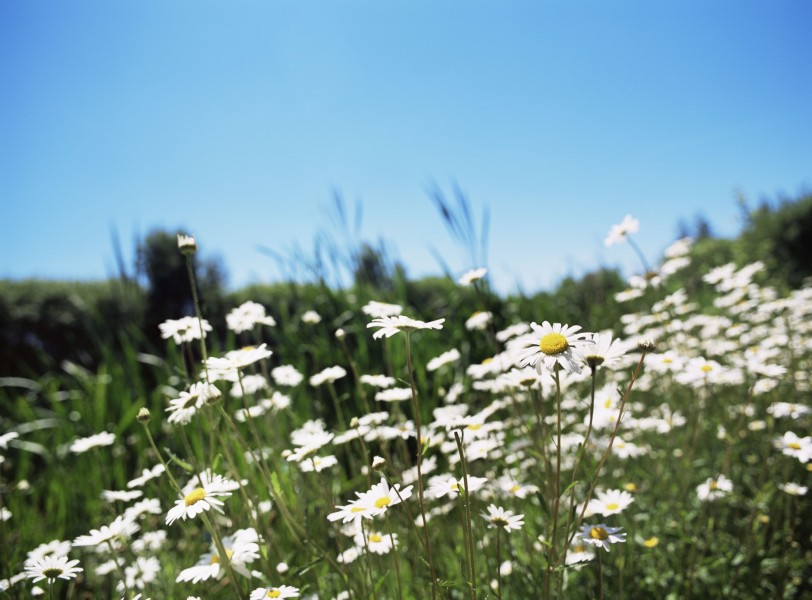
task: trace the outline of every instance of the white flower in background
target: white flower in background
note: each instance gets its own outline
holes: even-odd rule
[[[385,402],[397,402],[411,399],[412,393],[410,388],[391,388],[389,389],[381,390],[375,394],[375,400]]]
[[[232,569],[236,572],[246,577],[252,577],[247,565],[260,558],[259,537],[254,528],[239,529],[232,535],[222,537],[222,543]],[[211,578],[222,579],[226,572],[221,566],[222,562],[217,550],[216,545],[212,543],[210,551],[202,555],[195,566],[183,570],[176,578],[176,582],[188,581],[193,583],[197,583]]]
[[[381,328],[373,334],[373,339],[377,339],[381,337],[391,337],[402,331],[407,332],[424,329],[442,329],[442,325],[445,320],[444,318],[428,322],[419,321],[402,315],[391,317],[383,317],[377,318],[367,324],[367,328],[377,327]]]
[[[115,439],[115,434],[106,432],[102,432],[85,438],[80,438],[73,441],[70,447],[70,451],[77,454],[83,453],[95,447],[108,446],[114,443]]]
[[[268,598],[278,598],[282,599],[299,597],[299,588],[297,588],[292,586],[282,585],[280,586],[275,586],[258,588],[252,591],[249,600],[265,600]]]
[[[639,230],[639,221],[630,215],[626,215],[621,223],[612,226],[607,236],[604,241],[606,248],[626,240],[629,234],[637,233]]]
[[[712,501],[722,497],[733,490],[733,482],[727,478],[723,474],[715,478],[709,478],[696,488],[698,498],[702,501]]]
[[[197,246],[196,241],[194,237],[189,235],[179,233],[177,236],[177,242],[178,248],[182,254],[194,254],[197,250]]]
[[[28,552],[26,558],[24,565],[27,566],[45,558],[49,556],[60,556],[67,557],[71,549],[72,545],[70,541],[63,541],[56,539],[50,542],[41,544],[36,548]]]
[[[452,349],[445,352],[438,356],[431,359],[427,364],[426,369],[430,372],[435,371],[444,366],[459,361],[461,356],[460,352],[456,349]]]
[[[784,492],[790,495],[797,496],[806,495],[808,491],[808,487],[793,482],[789,482],[784,484],[779,484],[779,488]]]
[[[178,346],[183,343],[205,338],[207,332],[211,331],[212,328],[208,321],[204,319],[202,321],[195,317],[188,316],[175,320],[167,320],[159,325],[162,339],[167,339],[171,337]]]
[[[400,315],[403,309],[401,305],[387,303],[375,301],[371,301],[362,307],[362,312],[370,317],[377,318]]]
[[[9,442],[19,437],[19,433],[11,431],[13,432],[8,432],[0,436],[0,449],[8,449],[8,442]]]
[[[32,579],[33,584],[46,578],[50,582],[54,582],[57,578],[68,580],[75,578],[78,574],[84,570],[80,567],[76,567],[80,560],[77,559],[69,561],[67,557],[50,555],[52,556],[46,556],[30,563],[25,566],[26,577]]]
[[[468,271],[461,276],[457,282],[461,285],[469,285],[475,281],[482,279],[487,273],[487,268],[477,268]]]
[[[492,313],[489,311],[483,311],[472,314],[466,321],[465,324],[466,329],[470,331],[479,330],[484,330],[493,317]]]
[[[301,317],[302,322],[309,324],[317,324],[321,322],[322,318],[319,313],[313,310],[307,310]]]
[[[171,423],[177,423],[184,425],[189,423],[196,412],[200,408],[208,401],[217,399],[222,395],[219,389],[213,384],[202,382],[197,382],[191,385],[190,390],[180,392],[179,398],[173,399],[169,402],[170,406],[164,410],[170,414],[167,420]]]
[[[294,387],[303,381],[304,377],[296,368],[291,365],[281,365],[271,370],[271,375],[277,385],[289,387]]]
[[[384,375],[369,375],[365,374],[360,376],[360,382],[374,387],[385,388],[390,387],[396,383],[395,378]]]
[[[598,493],[596,498],[593,498],[589,503],[587,510],[589,514],[599,514],[602,516],[608,516],[620,513],[633,503],[634,499],[630,493],[624,490],[606,490]]]
[[[309,382],[311,386],[317,387],[325,383],[332,383],[346,376],[347,372],[342,366],[334,366],[333,367],[329,367],[310,377]]]
[[[481,513],[482,517],[486,519],[489,523],[488,528],[502,527],[507,532],[520,529],[524,525],[523,514],[514,515],[512,511],[506,510],[493,504],[489,504],[487,513]]]
[[[231,311],[226,315],[227,325],[229,329],[237,333],[253,329],[258,324],[262,324],[270,326],[276,326],[276,321],[271,317],[266,315],[265,307],[253,301],[248,301]]]
[[[125,516],[118,516],[111,524],[102,526],[100,529],[92,529],[89,534],[78,536],[72,543],[73,547],[84,546],[98,547],[107,544],[108,541],[112,542],[116,542],[129,539],[132,535],[140,529],[139,525]]]
[[[783,454],[789,456],[797,458],[800,462],[805,463],[809,462],[812,457],[812,437],[808,436],[802,438],[797,436],[794,432],[788,431],[781,437],[774,440],[775,447],[781,450]]]
[[[135,478],[127,483],[127,487],[130,488],[141,487],[148,481],[161,476],[165,471],[164,465],[159,463],[151,469],[143,469],[140,477]]]

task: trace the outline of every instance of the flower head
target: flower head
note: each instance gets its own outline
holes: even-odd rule
[[[537,372],[550,371],[559,365],[570,372],[581,373],[580,363],[585,362],[586,350],[592,348],[595,344],[588,333],[579,333],[581,327],[544,321],[541,325],[531,323],[532,332],[517,339],[509,345],[517,349],[519,366],[524,367],[530,365],[536,368]]]
[[[442,325],[445,320],[444,318],[428,322],[419,321],[402,315],[396,316],[386,316],[373,319],[367,326],[368,328],[377,327],[381,328],[373,334],[373,339],[377,339],[381,337],[391,337],[402,331],[409,332],[422,329],[442,329]]]
[[[594,525],[586,525],[582,526],[579,537],[583,542],[609,551],[609,546],[614,543],[625,542],[626,533],[619,533],[622,528],[616,528],[610,527],[604,524]]]
[[[66,556],[52,555],[48,555],[26,564],[25,568],[26,576],[33,579],[33,584],[46,578],[50,582],[54,581],[58,578],[68,580],[75,578],[78,573],[83,571],[83,569],[75,566],[79,563],[79,559],[69,560]]]
[[[605,246],[608,247],[626,240],[629,234],[636,233],[639,229],[639,221],[631,216],[627,214],[621,223],[613,225],[604,241]]]
[[[255,325],[260,324],[271,326],[275,326],[276,322],[271,316],[267,316],[264,306],[252,301],[248,301],[231,311],[226,315],[227,325],[229,329],[237,333],[253,329]]]
[[[279,586],[275,586],[258,588],[252,591],[248,600],[264,600],[268,598],[291,598],[300,597],[299,588],[294,587],[292,586],[283,585]]]
[[[696,488],[698,498],[703,501],[707,500],[710,501],[715,500],[725,495],[733,490],[733,482],[727,478],[723,474],[715,478],[709,478]]]
[[[511,511],[507,510],[490,503],[487,513],[482,513],[482,517],[489,521],[488,528],[500,527],[508,532],[520,529],[524,524],[523,519],[525,515],[514,515]]]
[[[225,479],[219,475],[210,476],[210,474],[204,472],[190,485],[183,489],[184,497],[178,500],[173,508],[168,511],[165,524],[170,525],[179,519],[193,518],[203,512],[212,509],[223,512],[221,507],[225,504],[218,498],[230,496],[234,487],[234,482]]]

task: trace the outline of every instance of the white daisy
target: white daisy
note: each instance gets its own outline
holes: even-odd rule
[[[489,523],[488,528],[502,527],[507,532],[520,529],[524,525],[523,514],[514,515],[512,511],[506,510],[493,504],[489,504],[487,513],[481,513],[482,517],[486,519]]]
[[[612,544],[625,542],[626,533],[619,533],[622,528],[615,528],[602,524],[593,526],[589,525],[583,525],[580,532],[579,539],[585,543],[602,548],[609,552],[609,546]]]
[[[200,487],[195,487],[187,492],[185,490],[185,496],[177,501],[174,507],[169,510],[166,517],[166,524],[170,525],[178,519],[192,518],[205,511],[213,509],[223,513],[222,507],[224,503],[218,498],[231,496],[232,483],[216,475],[213,480],[202,479]]]
[[[553,370],[556,364],[573,373],[581,373],[580,363],[585,362],[586,351],[591,349],[595,344],[588,333],[578,333],[582,327],[557,323],[551,324],[545,320],[541,325],[531,322],[532,333],[518,338],[511,343],[509,347],[519,350],[517,356],[520,367],[531,365],[540,373]]]
[[[379,327],[380,329],[373,334],[373,339],[377,339],[381,337],[391,337],[402,331],[408,332],[416,330],[427,329],[442,329],[442,325],[445,320],[444,318],[428,322],[419,321],[402,315],[399,316],[381,317],[375,319],[367,324],[367,328]]]
[[[25,565],[26,576],[33,580],[33,584],[46,578],[50,582],[54,581],[58,578],[68,580],[75,578],[83,569],[75,566],[79,563],[79,559],[70,560],[65,556],[49,555]]]

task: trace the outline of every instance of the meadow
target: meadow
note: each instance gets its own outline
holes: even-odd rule
[[[812,287],[777,285],[761,262],[698,262],[691,238],[671,244],[659,261],[604,302],[619,317],[611,323],[563,322],[546,313],[542,304],[494,302],[485,268],[457,274],[444,297],[427,302],[396,287],[328,288],[275,305],[257,296],[228,307],[225,323],[211,323],[196,293],[192,309],[160,323],[164,347],[148,353],[126,323],[108,323],[121,331],[122,347],[103,355],[94,370],[69,361],[38,377],[4,377],[0,382],[0,548],[0,597],[109,598],[515,599],[582,598],[808,598],[812,585],[809,502]],[[178,236],[176,251],[188,265],[186,286],[197,292],[195,238]],[[629,219],[611,228],[606,245],[633,244],[636,223]]]

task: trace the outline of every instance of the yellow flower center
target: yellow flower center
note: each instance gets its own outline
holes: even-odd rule
[[[700,370],[706,373],[707,373],[713,370],[713,368],[712,366],[708,364],[705,364],[700,367]]]
[[[659,543],[659,539],[656,537],[651,537],[651,538],[644,540],[643,543],[644,547],[648,548],[652,548],[656,547]]]
[[[369,541],[376,543],[378,543],[382,541],[382,537],[380,535],[376,534],[370,534],[369,537]]]
[[[787,445],[790,449],[799,450],[801,447],[801,445],[797,442],[791,442]]]
[[[205,498],[206,494],[205,490],[202,488],[197,488],[184,497],[184,501],[186,506],[190,506],[195,504]]]
[[[350,512],[353,513],[357,513],[362,512],[366,509],[363,507],[359,506],[355,506],[353,507],[352,507]]]
[[[709,487],[710,490],[716,490],[718,487],[718,483],[714,480],[710,482]]]
[[[611,503],[606,504],[606,509],[611,510],[616,510],[619,508],[619,504],[613,502]]]
[[[240,348],[243,351],[251,351],[255,350],[256,347],[251,345]]]
[[[667,364],[671,364],[673,361],[674,360],[668,357],[665,357],[662,359],[662,363]]]
[[[637,488],[636,484],[632,482],[629,482],[624,485],[624,488],[626,491],[633,492],[637,490]]]
[[[210,564],[216,564],[220,563],[220,557],[216,554],[212,554],[211,561],[210,559]],[[230,562],[230,560],[233,555],[233,550],[231,549],[226,549],[226,555],[229,560]]]
[[[281,591],[278,589],[274,588],[274,589],[269,590],[266,595],[266,597],[273,598],[277,598],[281,597]]]
[[[491,363],[492,361],[493,363],[493,358],[489,357],[490,358],[485,358],[481,363],[482,365],[486,365]]]
[[[383,508],[387,506],[391,503],[391,500],[389,496],[385,496],[376,500],[374,504],[376,508]]]
[[[51,579],[55,579],[59,577],[59,576],[63,574],[63,569],[54,567],[55,568],[48,568],[43,570],[42,573],[46,578]]]
[[[591,539],[604,540],[608,539],[609,535],[607,531],[602,527],[594,527],[590,529],[590,535]]]
[[[468,430],[475,431],[480,429],[482,425],[478,424],[469,424],[467,427]]]
[[[540,340],[540,348],[543,353],[547,355],[558,355],[568,350],[569,344],[566,337],[559,333],[549,333]]]
[[[515,485],[515,484],[510,488],[510,492],[514,494],[518,492],[521,488],[519,485]]]

